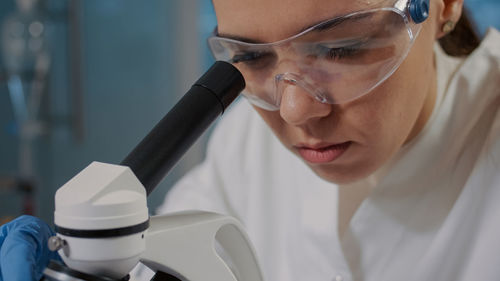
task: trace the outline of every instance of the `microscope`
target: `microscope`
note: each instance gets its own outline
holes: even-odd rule
[[[262,281],[262,276],[250,242],[240,223],[234,218],[214,213],[198,211],[188,211],[149,217],[146,198],[174,165],[201,134],[231,103],[245,87],[244,79],[237,69],[229,63],[218,61],[199,79],[183,97],[119,165],[96,162],[92,163],[60,188],[55,194],[55,211],[54,215],[56,235],[49,239],[49,248],[59,253],[66,265],[53,261],[45,268],[42,280],[51,281],[129,281],[129,272],[140,262],[153,270],[155,274],[152,280],[213,281]]]

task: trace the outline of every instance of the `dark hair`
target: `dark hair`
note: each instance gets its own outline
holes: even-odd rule
[[[450,32],[450,33],[439,39],[439,42],[444,51],[449,55],[454,56],[466,56],[470,54],[480,43],[480,39],[477,33],[473,24],[470,20],[466,10],[464,10],[459,20],[456,24],[454,30]]]

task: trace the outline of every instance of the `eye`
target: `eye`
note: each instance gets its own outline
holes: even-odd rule
[[[234,55],[230,62],[234,64],[241,64],[248,67],[257,68],[264,67],[270,65],[274,61],[276,56],[271,52],[254,51],[252,52],[246,52]]]
[[[328,58],[333,60],[342,59],[347,57],[352,56],[357,53],[360,49],[359,48],[349,47],[344,47],[340,48],[329,48],[328,53]]]
[[[344,46],[340,46],[337,44],[320,44],[316,45],[314,57],[326,58],[332,60],[338,60],[350,58],[355,58],[358,54],[362,52],[364,43],[362,42],[358,42]]]

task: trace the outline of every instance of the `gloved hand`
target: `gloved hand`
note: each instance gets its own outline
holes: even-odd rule
[[[44,269],[51,259],[62,261],[57,252],[53,252],[48,249],[47,240],[55,234],[50,227],[44,222],[36,217],[24,215],[0,227],[0,281],[37,281],[41,279]]]

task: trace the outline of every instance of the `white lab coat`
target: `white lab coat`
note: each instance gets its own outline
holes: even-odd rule
[[[337,201],[338,185],[321,180],[299,159],[284,148],[266,125],[246,101],[241,101],[232,108],[218,125],[210,140],[206,160],[181,180],[169,193],[159,213],[188,209],[201,209],[232,215],[243,223],[254,245],[266,281],[341,280],[371,281],[432,280],[448,281],[471,280],[500,280],[500,94],[500,33],[490,30],[482,45],[465,60],[448,57],[436,46],[436,56],[438,75],[438,96],[435,108],[427,124],[416,138],[404,146],[395,158],[364,183],[373,185],[373,191],[363,202],[352,218],[348,229],[341,240],[337,231]]]

